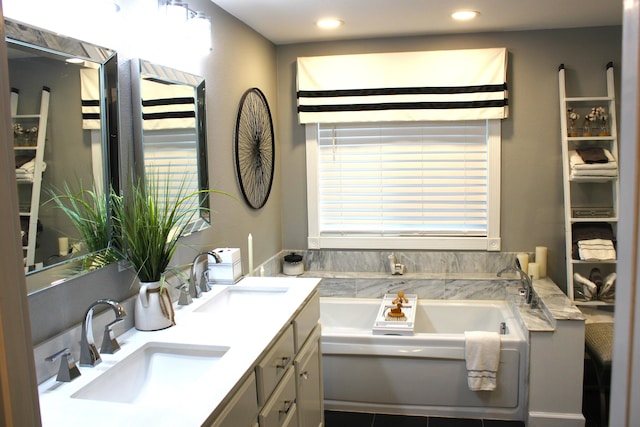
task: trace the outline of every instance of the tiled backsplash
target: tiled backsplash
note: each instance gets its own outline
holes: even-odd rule
[[[419,298],[440,299],[507,299],[509,294],[513,294],[513,286],[519,285],[517,278],[498,278],[496,273],[504,267],[515,264],[516,253],[494,252],[366,251],[295,250],[284,251],[271,259],[263,265],[265,275],[270,276],[282,274],[282,264],[284,255],[293,252],[302,255],[305,268],[304,276],[323,277],[320,287],[321,296],[378,298],[387,293],[394,293],[400,291],[417,294]],[[395,254],[397,263],[404,264],[407,268],[407,273],[400,275],[392,275],[388,257],[391,253]]]

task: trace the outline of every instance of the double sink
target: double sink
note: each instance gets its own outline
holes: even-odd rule
[[[188,393],[176,393],[176,390],[191,390],[198,388],[198,384],[214,380],[221,362],[229,352],[231,346],[157,341],[148,341],[119,361],[71,395],[71,398],[110,402],[138,404],[151,404],[169,396],[177,403],[181,398],[188,402],[189,397]],[[268,307],[278,307],[291,288],[280,286],[248,286],[236,285],[226,287],[199,305],[197,300],[191,313],[208,315],[205,322],[251,316],[258,310]]]

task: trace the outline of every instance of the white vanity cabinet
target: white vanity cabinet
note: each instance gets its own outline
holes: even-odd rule
[[[216,420],[210,427],[238,427],[242,426],[253,427],[258,427],[257,417],[258,413],[258,406],[256,392],[256,378],[254,373],[251,373],[241,386]]]
[[[324,413],[321,365],[319,316],[320,312],[319,294],[316,290],[307,300],[262,353],[261,357],[255,362],[254,371],[238,390],[213,423],[211,427],[322,427],[324,423]]]
[[[323,392],[321,363],[322,357],[320,348],[321,332],[321,327],[318,323],[304,345],[296,357],[294,362],[295,374],[296,374],[297,406],[299,425],[307,427],[319,427],[323,426]]]

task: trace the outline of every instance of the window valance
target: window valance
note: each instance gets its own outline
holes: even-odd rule
[[[297,90],[299,123],[328,123],[382,121],[453,120],[503,119],[508,116],[508,95],[506,79],[507,53],[505,48],[367,54],[309,57],[300,57],[297,61]]]

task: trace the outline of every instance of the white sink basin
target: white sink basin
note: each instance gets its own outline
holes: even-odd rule
[[[169,396],[175,403],[175,398],[179,397],[175,390],[188,390],[197,389],[198,381],[203,381],[207,373],[214,368],[217,363],[229,349],[229,347],[218,346],[190,345],[152,342],[146,344],[72,395],[72,398],[139,404],[164,402]]]
[[[230,310],[235,311],[250,312],[259,307],[268,306],[277,302],[277,299],[282,297],[290,290],[286,287],[243,286],[230,286],[218,294],[201,306],[194,310],[195,312],[216,313],[223,313],[228,314]]]

